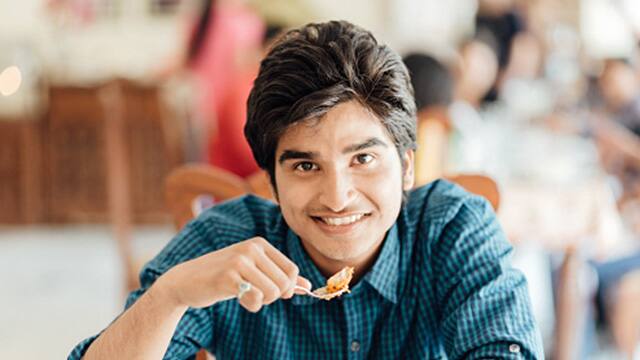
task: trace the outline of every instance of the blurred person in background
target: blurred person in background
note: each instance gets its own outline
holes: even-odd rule
[[[604,68],[598,80],[598,86],[603,102],[601,113],[603,120],[595,126],[596,135],[600,140],[603,161],[605,168],[619,180],[622,191],[619,198],[619,203],[628,220],[632,222],[638,234],[640,234],[640,85],[635,70],[628,62],[618,59],[610,59],[605,62]]]
[[[209,136],[208,151],[209,163],[215,166],[232,172],[241,177],[247,177],[257,172],[259,168],[253,156],[249,145],[244,136],[244,128],[246,121],[246,104],[255,79],[258,73],[261,58],[263,58],[271,43],[281,32],[283,28],[277,25],[268,25],[264,33],[262,52],[255,54],[253,60],[248,59],[243,68],[238,70],[235,81],[229,84],[223,94],[223,100],[217,112],[215,131],[211,131]]]
[[[490,151],[484,135],[489,136],[487,127],[483,117],[489,105],[483,103],[483,99],[492,87],[496,80],[498,72],[498,61],[495,53],[487,43],[478,39],[471,39],[464,42],[460,47],[458,60],[454,69],[454,100],[449,109],[452,128],[449,156],[447,165],[450,172],[469,172],[486,171],[487,162],[491,160]]]
[[[466,104],[476,110],[480,109],[482,105],[482,100],[491,89],[497,78],[499,67],[497,57],[489,44],[482,40],[475,38],[464,42],[460,47],[459,56],[456,70],[455,97],[456,101]]]
[[[610,59],[605,61],[604,67],[598,81],[600,91],[604,104],[604,110],[611,119],[635,134],[635,136],[640,137],[640,85],[633,66],[626,61],[621,59]]]
[[[511,48],[514,40],[519,33],[525,29],[524,20],[520,13],[515,0],[480,0],[478,4],[478,10],[475,21],[476,31],[475,30],[476,37],[490,44],[496,55],[498,63],[498,75],[495,82],[482,100],[491,102],[497,100],[499,82],[510,61]]]
[[[412,53],[405,56],[403,60],[410,74],[418,113],[417,144],[415,167],[416,185],[422,185],[443,176],[446,166],[447,152],[451,127],[449,116],[449,107],[453,100],[454,92],[454,84],[453,75],[446,65],[441,63],[435,58],[429,55],[421,53]]]
[[[248,146],[241,133],[237,133],[238,126],[233,124],[221,124],[227,121],[238,121],[239,117],[234,112],[242,109],[231,109],[237,102],[238,92],[247,92],[239,89],[250,86],[251,80],[246,74],[248,68],[255,69],[256,59],[261,52],[266,26],[262,18],[243,0],[204,0],[196,6],[195,14],[191,14],[186,18],[187,37],[182,49],[178,51],[177,56],[161,69],[160,75],[165,77],[181,70],[188,70],[195,85],[195,103],[194,120],[191,127],[191,141],[187,145],[195,148],[189,151],[191,160],[202,161],[211,161],[210,150],[218,146],[210,144],[220,131],[220,127],[231,131],[221,136],[227,136],[226,145],[231,144],[238,157],[243,159],[241,163],[228,167],[228,170],[244,175],[257,168],[251,158]],[[215,161],[224,167],[230,163],[217,156]]]
[[[411,76],[411,82],[414,90],[414,94],[418,112],[428,109],[438,109],[443,110],[447,108],[453,100],[454,90],[453,76],[447,66],[431,56],[423,53],[411,53],[402,58]]]
[[[543,77],[544,49],[539,39],[532,33],[524,31],[514,37],[510,52],[509,62],[503,73],[499,88],[498,98],[505,104],[515,121],[534,121],[548,116],[553,109],[553,92],[547,80]]]

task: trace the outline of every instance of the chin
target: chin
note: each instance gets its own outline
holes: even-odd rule
[[[338,248],[334,248],[328,249],[316,249],[327,258],[335,261],[346,262],[357,259],[367,252],[367,249],[360,248],[346,247],[342,247]]]

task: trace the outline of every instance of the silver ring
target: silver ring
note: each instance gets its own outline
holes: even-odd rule
[[[240,300],[243,295],[251,290],[252,286],[249,282],[244,281],[240,283],[238,287],[239,289],[239,291],[237,295],[238,300]]]

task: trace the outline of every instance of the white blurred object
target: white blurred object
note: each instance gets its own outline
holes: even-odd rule
[[[552,294],[553,290],[548,254],[537,242],[527,242],[516,245],[512,261],[513,267],[521,271],[527,280],[533,313],[541,333],[544,344],[551,344],[553,334],[555,319],[553,298]]]
[[[640,3],[636,0],[620,0],[620,8],[630,25],[637,34],[640,34]]]
[[[503,86],[503,91],[501,91],[500,96],[513,115],[514,120],[530,121],[550,113],[553,106],[553,91],[544,80],[536,79],[530,79],[514,78],[508,80]]]
[[[403,53],[410,51],[425,51],[446,58],[451,57],[455,51],[459,42],[464,38],[473,34],[475,24],[474,20],[478,5],[476,0],[454,1],[424,0],[397,0],[388,2],[387,27],[391,37],[391,43],[394,49]]]
[[[633,30],[628,20],[625,16],[625,12],[615,1],[605,0],[582,0],[580,8],[580,28],[583,42],[586,52],[591,56],[597,58],[627,58],[631,56],[635,48],[635,39],[633,34]],[[637,8],[637,0],[634,0],[635,6]]]

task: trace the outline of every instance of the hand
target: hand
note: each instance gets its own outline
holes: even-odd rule
[[[312,284],[306,279],[300,276],[298,267],[289,259],[263,238],[255,237],[194,259],[180,264],[172,268],[159,278],[154,285],[160,293],[164,294],[178,306],[186,306],[198,308],[209,306],[218,302],[236,297],[239,292],[239,285],[244,282],[251,283],[251,290],[245,293],[238,301],[243,307],[252,312],[258,312],[263,305],[269,304],[280,298],[291,298],[294,294],[294,286],[298,285],[310,289]]]

